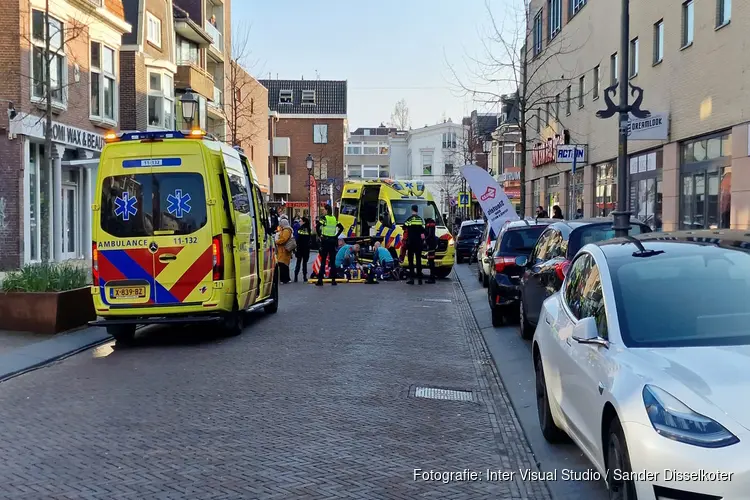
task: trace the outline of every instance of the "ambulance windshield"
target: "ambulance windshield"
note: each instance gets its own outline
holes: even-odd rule
[[[404,199],[400,200],[391,200],[395,223],[399,225],[403,224],[411,214],[411,210],[412,205],[417,205],[420,217],[425,218],[425,208],[429,207],[433,210],[427,210],[428,214],[435,220],[438,226],[445,226],[441,215],[436,205],[433,201],[421,200],[413,200]]]

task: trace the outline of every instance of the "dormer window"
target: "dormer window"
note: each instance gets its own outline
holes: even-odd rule
[[[293,102],[293,91],[291,90],[280,90],[279,93],[279,103],[282,104],[292,104]]]
[[[302,90],[302,104],[315,104],[315,90]]]

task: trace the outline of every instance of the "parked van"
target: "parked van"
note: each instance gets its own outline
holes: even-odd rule
[[[345,228],[345,235],[350,238],[374,236],[382,238],[384,246],[396,252],[401,248],[403,237],[403,224],[410,215],[412,204],[418,207],[420,216],[425,217],[425,209],[429,207],[436,222],[436,233],[438,240],[435,263],[436,269],[436,277],[441,278],[447,277],[451,272],[455,257],[454,241],[432,196],[421,181],[402,181],[387,179],[360,181],[348,181],[344,186],[340,203],[339,220]],[[423,265],[427,267],[427,255],[426,250],[423,255]]]
[[[221,321],[226,329],[235,334],[241,331],[243,312],[262,308],[270,314],[278,309],[278,279],[275,250],[268,212],[253,166],[242,153],[197,131],[187,133],[175,132],[109,134],[101,156],[92,215],[92,295],[99,320],[91,323],[105,326],[117,341],[129,342],[134,337],[136,325],[160,323],[189,323],[203,321]]]

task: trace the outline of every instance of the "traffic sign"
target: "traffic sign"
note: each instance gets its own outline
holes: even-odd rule
[[[468,207],[470,204],[470,194],[467,192],[462,192],[458,193],[458,206],[461,207]]]

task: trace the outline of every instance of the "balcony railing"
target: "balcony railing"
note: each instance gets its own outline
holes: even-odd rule
[[[208,33],[212,37],[213,41],[211,45],[218,51],[222,54],[224,52],[223,45],[223,37],[220,31],[207,19],[206,23],[205,28]]]

